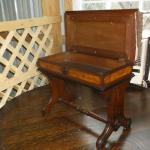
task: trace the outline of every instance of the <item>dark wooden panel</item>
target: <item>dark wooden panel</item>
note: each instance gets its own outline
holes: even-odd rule
[[[106,11],[90,11],[66,12],[65,16],[66,32],[66,40],[67,50],[73,50],[75,46],[76,47],[80,47],[80,51],[82,47],[92,48],[96,48],[97,53],[105,53],[105,50],[108,51],[114,52],[113,55],[115,55],[115,52],[120,52],[123,55],[129,59],[129,60],[134,61],[134,57],[136,48],[137,23],[137,19],[138,11],[136,10],[108,10]],[[87,53],[85,48],[81,51],[84,51],[84,53]],[[95,51],[91,52],[91,54],[95,53]],[[75,50],[78,51],[78,49]]]

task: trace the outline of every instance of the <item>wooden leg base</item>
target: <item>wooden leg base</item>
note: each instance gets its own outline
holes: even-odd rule
[[[102,133],[98,138],[96,144],[98,150],[101,150],[103,148],[113,131],[116,131],[120,128],[119,127],[123,126],[124,130],[125,131],[129,130],[131,126],[131,119],[127,119],[124,114],[124,96],[125,90],[129,82],[130,81],[125,81],[115,86],[104,93],[104,95],[107,101],[107,120],[108,122],[105,127]]]
[[[54,104],[54,100],[52,98],[48,101],[50,102],[42,109],[42,115],[44,116],[49,112],[50,112],[51,109]]]
[[[67,84],[64,80],[57,78],[51,78],[50,80],[50,84],[51,98],[46,106],[43,108],[42,112],[43,116],[47,115],[45,114],[49,112],[54,104],[57,103],[60,98],[64,99],[68,101],[73,101],[76,97],[74,89],[71,87],[70,86],[68,82]]]
[[[112,133],[113,132],[113,128],[111,124],[108,123],[108,125],[107,123],[102,133],[98,138],[96,144],[97,150],[101,150],[103,148],[107,141],[109,137]]]
[[[60,79],[54,78],[52,78],[51,83],[51,91],[52,95],[47,106],[43,109],[42,114],[44,115],[51,110],[51,107],[57,102],[61,99],[62,102],[65,103],[79,111],[89,116],[105,123],[106,123],[106,125],[102,133],[98,138],[96,144],[97,149],[100,150],[103,148],[113,131],[117,131],[121,125],[122,127],[123,125],[124,131],[127,131],[129,128],[130,130],[131,123],[131,119],[127,119],[124,114],[124,96],[125,90],[129,82],[128,80],[122,82],[115,85],[111,88],[103,92],[103,95],[107,103],[107,120],[104,119],[98,116],[94,113],[86,110],[82,108],[77,106],[70,102],[73,99],[74,95],[69,93],[72,90],[66,90],[64,81]],[[65,100],[67,101],[63,101],[63,99]]]
[[[117,131],[120,126],[123,126],[123,130],[126,131],[128,131],[130,129],[131,125],[131,119],[127,119],[125,118],[120,121],[116,121],[116,122],[115,124],[107,123],[103,131],[99,137],[98,138],[96,144],[97,150],[102,150],[102,149],[105,145],[108,139],[112,133],[113,131]]]

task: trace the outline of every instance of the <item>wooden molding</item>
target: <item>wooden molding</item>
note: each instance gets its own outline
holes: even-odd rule
[[[59,0],[42,0],[42,5],[43,15],[46,16],[60,16],[60,4]],[[61,26],[59,21],[58,24],[57,22],[54,26],[53,24],[53,29],[52,31],[54,35],[54,40],[53,49],[55,49],[55,51],[60,51],[61,49],[62,42],[61,39]]]
[[[43,17],[39,18],[27,19],[19,20],[11,21],[1,22],[0,25],[0,32],[5,31],[9,31],[21,28],[26,28],[34,26],[34,25],[39,26],[46,24],[53,23],[60,23],[61,21],[61,17],[59,16],[53,16],[49,17]]]

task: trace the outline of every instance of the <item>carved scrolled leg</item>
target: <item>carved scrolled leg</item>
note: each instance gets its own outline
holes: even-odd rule
[[[101,150],[106,143],[109,137],[112,133],[113,132],[113,128],[111,124],[108,123],[108,125],[107,123],[102,133],[98,138],[96,144],[97,150]]]
[[[112,133],[113,131],[117,131],[120,126],[123,126],[124,128],[124,130],[126,130],[130,129],[131,123],[131,119],[127,119],[124,114],[124,97],[125,89],[127,88],[129,81],[130,80],[127,80],[123,82],[114,86],[115,87],[108,89],[109,90],[105,91],[104,96],[106,98],[107,104],[107,120],[108,122],[105,127],[102,133],[98,138],[96,145],[98,149],[99,150],[103,148],[103,147],[106,143],[109,137]]]
[[[57,78],[52,77],[51,79],[50,77],[50,83],[51,97],[47,105],[45,105],[47,106],[43,108],[42,113],[44,115],[50,111],[52,107],[59,99],[60,98],[64,99],[68,101],[74,100],[76,96],[75,97],[75,92],[73,88],[68,84],[70,83],[66,83],[63,79]]]
[[[51,97],[48,103],[42,110],[42,113],[44,117],[46,114],[47,113],[52,109],[50,108],[54,105],[52,104],[55,104],[55,101],[57,101],[52,98]]]
[[[51,78],[50,81],[51,96],[51,97],[47,105],[43,108],[42,113],[44,115],[49,112],[54,104],[58,101],[59,97],[62,97],[64,92],[64,81],[60,79],[55,78]]]

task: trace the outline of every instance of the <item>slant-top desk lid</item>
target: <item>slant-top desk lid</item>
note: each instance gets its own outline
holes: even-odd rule
[[[66,50],[66,52],[57,54],[43,58],[38,60],[38,65],[40,69],[46,72],[59,77],[64,78],[75,80],[97,88],[103,87],[101,88],[107,87],[113,83],[124,78],[127,76],[131,75],[132,69],[132,65],[134,61],[136,47],[137,35],[137,24],[138,10],[134,9],[129,10],[110,10],[88,11],[69,11],[65,13]]]
[[[65,13],[65,19],[66,41],[67,51],[75,51],[84,53],[89,54],[94,54],[102,56],[118,58],[122,57],[129,60],[133,62],[135,58],[136,42],[137,34],[136,36],[137,31],[137,27],[136,22],[137,24],[138,10],[136,9],[125,9],[123,10],[112,10],[90,11],[70,11]]]

